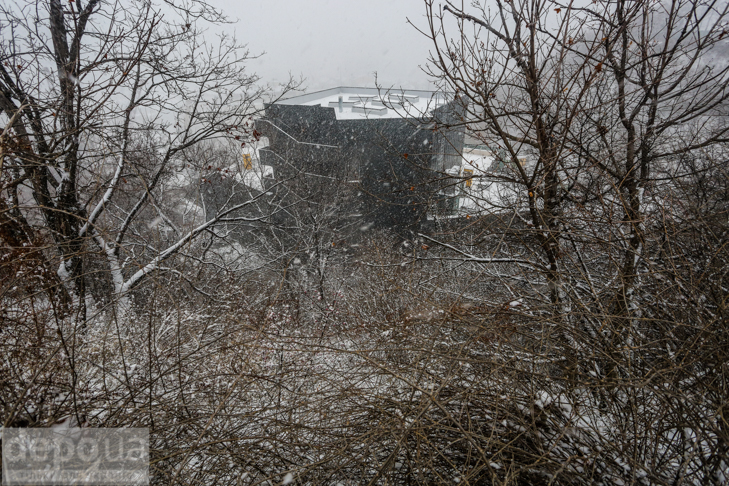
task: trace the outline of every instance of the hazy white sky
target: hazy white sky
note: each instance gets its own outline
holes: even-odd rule
[[[310,91],[338,86],[374,86],[374,72],[382,85],[416,89],[428,89],[432,87],[428,78],[418,67],[426,63],[430,42],[406,22],[406,17],[422,28],[426,26],[425,9],[421,0],[214,0],[212,4],[226,12],[231,20],[237,20],[235,31],[240,42],[247,43],[252,53],[266,52],[262,58],[249,63],[250,69],[260,75],[264,82],[274,83],[287,79],[289,73],[306,78],[305,85]]]

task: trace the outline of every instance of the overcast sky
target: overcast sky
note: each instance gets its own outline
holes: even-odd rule
[[[430,81],[418,66],[426,64],[430,42],[405,21],[407,17],[423,29],[426,25],[425,10],[422,0],[226,0],[213,0],[212,4],[226,12],[231,20],[236,20],[235,29],[238,40],[247,44],[252,53],[266,52],[263,58],[250,62],[250,69],[259,74],[264,82],[273,83],[287,79],[289,73],[306,78],[305,86],[311,91],[338,86],[374,86],[374,72],[382,85],[415,89],[432,89]]]

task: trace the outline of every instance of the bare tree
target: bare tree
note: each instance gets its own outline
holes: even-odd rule
[[[84,320],[87,303],[87,281],[93,271],[88,260],[90,252],[101,254],[115,300],[124,303],[126,294],[185,247],[231,213],[232,207],[227,207],[212,219],[191,218],[183,225],[181,216],[162,209],[176,206],[165,199],[175,177],[179,184],[194,176],[179,154],[203,141],[218,140],[240,145],[252,137],[252,118],[260,107],[264,91],[255,75],[246,73],[243,64],[251,55],[227,35],[202,37],[207,26],[225,21],[222,14],[203,2],[110,4],[96,1],[63,3],[59,0],[3,5],[0,101],[9,125],[5,135],[2,196],[3,240],[8,247],[48,248],[43,257],[59,260],[57,277],[46,271],[46,287],[57,288],[56,294],[70,296],[62,304]],[[149,239],[148,223],[158,217],[170,238],[155,242]]]
[[[560,269],[579,228],[578,206],[601,200],[614,200],[628,236],[618,238],[628,245],[620,267],[619,307],[627,309],[626,299],[635,283],[645,208],[641,209],[640,196],[650,184],[651,167],[673,154],[725,141],[727,129],[720,112],[726,100],[727,67],[709,65],[722,40],[726,22],[726,6],[715,2],[670,2],[649,6],[643,3],[583,6],[553,2],[498,2],[492,8],[475,3],[471,12],[447,3],[440,13],[433,2],[426,2],[430,29],[424,33],[435,42],[430,74],[445,87],[460,94],[469,113],[463,123],[472,135],[510,163],[507,172],[480,172],[480,178],[517,183],[515,217],[529,227],[536,259],[533,264],[545,274],[552,303],[567,297]],[[455,33],[446,28],[457,19]],[[528,162],[519,161],[520,153]]]
[[[599,22],[600,27],[591,34],[601,43],[599,52],[592,58],[596,68],[604,66],[604,71],[591,86],[591,98],[580,116],[581,130],[576,134],[574,150],[590,164],[600,170],[600,176],[610,181],[615,207],[607,210],[621,216],[620,240],[626,244],[619,264],[620,284],[615,297],[617,315],[631,315],[636,308],[632,300],[645,259],[646,225],[651,218],[647,193],[665,190],[666,185],[654,181],[654,172],[674,165],[674,155],[688,154],[728,140],[729,131],[723,114],[728,97],[729,66],[724,63],[715,64],[717,50],[726,45],[725,36],[729,6],[721,2],[691,2],[677,0],[654,5],[619,2],[603,11],[586,10],[590,22]]]
[[[424,33],[435,43],[430,72],[443,88],[459,93],[466,112],[465,125],[470,135],[500,154],[500,158],[507,163],[508,170],[500,174],[488,174],[503,182],[512,182],[518,185],[516,217],[533,229],[530,239],[535,240],[533,265],[545,275],[551,300],[558,314],[561,301],[565,299],[560,266],[563,223],[563,208],[566,197],[564,186],[566,143],[577,115],[582,108],[587,90],[584,81],[590,78],[592,68],[585,58],[572,56],[568,40],[579,38],[585,22],[568,14],[556,21],[552,3],[541,2],[523,3],[499,2],[495,11],[477,5],[478,18],[448,3],[439,12],[433,2],[426,2],[430,29]],[[585,42],[583,47],[588,57],[597,47],[596,43]],[[458,21],[455,35],[445,28],[453,17]],[[524,164],[521,160],[526,154],[533,158],[532,163]],[[555,22],[547,31],[547,22]]]

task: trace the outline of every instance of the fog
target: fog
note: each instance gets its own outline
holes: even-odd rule
[[[230,27],[240,42],[247,44],[252,54],[266,53],[259,58],[250,62],[248,67],[268,83],[284,82],[290,75],[305,78],[305,88],[309,91],[337,86],[373,86],[377,72],[378,82],[388,87],[402,87],[414,89],[428,89],[433,86],[420,67],[426,62],[431,42],[407,22],[407,18],[420,28],[426,27],[425,10],[421,0],[405,0],[394,2],[383,0],[358,1],[348,0],[342,1],[312,0],[305,2],[290,0],[281,0],[266,2],[230,2],[216,0],[211,3],[225,12],[233,22]]]

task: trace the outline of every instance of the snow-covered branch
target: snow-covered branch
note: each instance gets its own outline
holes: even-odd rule
[[[156,257],[126,280],[120,289],[120,293],[126,293],[137,285],[148,275],[156,271],[160,268],[161,263],[173,256],[186,245],[190,243],[200,234],[212,228],[219,223],[225,221],[225,216],[253,204],[266,195],[264,192],[257,196],[243,203],[231,207],[219,213],[213,218],[191,230],[184,236],[163,251]],[[233,218],[237,221],[244,219],[251,222],[264,220],[268,215],[264,216],[249,218]]]
[[[418,233],[418,236],[438,245],[448,249],[462,256],[462,260],[477,263],[493,264],[500,263],[509,263],[525,265],[542,270],[546,267],[540,263],[523,259],[510,257],[500,258],[485,258],[476,256],[457,248],[450,244],[442,242],[422,233]]]

